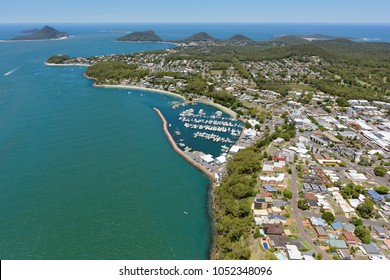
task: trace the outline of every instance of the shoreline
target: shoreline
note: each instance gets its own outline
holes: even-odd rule
[[[210,172],[201,165],[185,154],[176,144],[173,138],[168,129],[168,124],[165,118],[159,109],[154,107],[153,109],[157,114],[162,121],[162,125],[163,131],[166,136],[169,143],[175,152],[179,154],[182,157],[189,163],[198,169],[204,174],[209,177],[211,188],[210,198],[209,207],[211,206],[210,213],[212,213],[211,219],[213,222],[211,225],[211,236],[209,252],[209,260],[215,259],[215,228],[214,211],[215,207],[214,192],[217,186],[216,186],[214,173]]]
[[[47,66],[52,66],[56,67],[58,66],[62,67],[71,66],[79,66],[88,67],[92,65],[88,64],[77,63],[67,64],[61,64],[51,63],[45,62],[43,63]]]
[[[139,86],[123,85],[97,85],[95,82],[93,85],[94,87],[105,88],[113,88],[126,89],[141,90],[145,91],[154,92],[162,94],[176,97],[182,99],[183,102],[187,101],[185,100],[187,99],[183,96],[178,94],[163,90],[148,88],[143,87]],[[92,79],[94,78],[91,78],[86,76],[87,78]]]
[[[94,87],[103,88],[111,88],[126,89],[141,90],[163,94],[175,97],[181,99],[183,103],[189,104],[196,103],[202,103],[207,105],[212,106],[222,111],[232,117],[237,119],[237,113],[231,109],[210,100],[199,99],[190,101],[183,96],[179,94],[170,92],[165,90],[150,88],[140,86],[132,85],[114,85],[106,84],[100,85],[96,84],[96,80],[94,78],[87,76],[84,72],[83,76],[88,79],[95,81],[93,85]],[[58,64],[43,62],[48,66],[77,66],[88,67],[92,65],[86,64],[79,64],[75,63],[71,64]]]
[[[185,152],[180,149],[176,144],[173,138],[168,129],[168,124],[165,118],[159,109],[158,109],[154,107],[153,109],[161,119],[163,126],[163,130],[168,140],[174,151],[178,153],[181,156],[188,162],[190,163],[201,171],[206,175],[208,176],[212,184],[213,191],[216,187],[214,180],[215,179],[214,174],[206,169],[200,164],[195,161],[190,157],[185,154]]]

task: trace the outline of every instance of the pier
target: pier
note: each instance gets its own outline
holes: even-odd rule
[[[214,190],[216,186],[215,181],[215,175],[193,159],[189,154],[187,151],[187,153],[183,151],[178,147],[173,138],[169,132],[168,128],[168,124],[165,118],[161,112],[161,111],[156,108],[153,108],[160,118],[162,122],[163,126],[163,130],[168,140],[174,151],[178,153],[180,155],[187,161],[200,170],[209,177],[211,182],[212,182],[212,186],[213,190]]]

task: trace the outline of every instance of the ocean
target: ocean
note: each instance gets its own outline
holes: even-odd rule
[[[210,188],[208,178],[172,150],[161,128],[161,121],[151,108],[158,107],[175,129],[180,124],[177,119],[180,111],[171,109],[171,102],[178,100],[173,97],[140,90],[108,89],[91,87],[92,82],[82,77],[85,67],[47,67],[43,62],[50,56],[58,53],[73,56],[84,56],[127,53],[169,48],[171,43],[119,43],[114,40],[125,32],[152,29],[166,40],[183,38],[199,31],[205,31],[218,38],[224,39],[239,32],[257,40],[267,39],[282,34],[304,34],[321,33],[337,36],[346,36],[378,41],[390,41],[389,25],[298,25],[262,24],[49,24],[58,29],[69,33],[73,36],[67,40],[28,42],[0,42],[0,259],[208,259],[211,244],[212,218],[210,214]],[[43,26],[38,24],[0,24],[0,40],[7,40],[22,30]],[[220,146],[203,142],[191,143],[191,132],[183,130],[186,144],[217,156],[220,152]],[[197,105],[211,115],[218,109],[204,105]]]

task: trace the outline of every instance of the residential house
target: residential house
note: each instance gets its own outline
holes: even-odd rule
[[[289,237],[285,235],[268,235],[269,240],[270,239],[272,247],[280,249],[285,248],[286,245],[289,241]]]
[[[313,216],[314,217],[312,217],[309,219],[311,224],[313,227],[320,226],[325,227],[327,224],[325,220],[321,218],[317,218]]]
[[[351,260],[353,259],[352,256],[347,249],[339,249],[338,251],[337,249],[338,255],[339,256],[341,260]]]
[[[333,224],[332,222],[331,228],[332,226],[333,230],[338,231],[343,229],[343,224],[340,222],[334,222]]]
[[[345,231],[344,231],[342,235],[346,242],[350,245],[357,245],[357,241],[356,236],[352,233]]]
[[[361,247],[361,248],[363,252],[364,253],[368,255],[379,255],[380,253],[378,247],[373,243],[369,243],[371,244],[363,244]]]
[[[338,249],[347,249],[347,245],[345,241],[343,240],[333,239],[329,239],[324,241],[330,246],[334,247]]]
[[[373,228],[375,232],[378,236],[379,237],[384,239],[386,238],[390,238],[389,233],[384,227],[380,226],[374,226]]]
[[[288,257],[291,260],[302,260],[303,258],[301,253],[298,249],[297,246],[288,244],[286,246]]]
[[[315,228],[318,238],[322,240],[326,240],[328,237],[328,235],[324,227],[320,226],[316,226]]]
[[[263,226],[264,232],[268,235],[284,235],[284,229],[282,224],[266,224]]]

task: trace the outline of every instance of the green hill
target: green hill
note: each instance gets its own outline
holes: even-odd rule
[[[253,42],[255,41],[241,34],[237,34],[231,37],[224,41],[231,42]]]
[[[128,41],[132,42],[147,41],[152,42],[163,41],[161,37],[157,35],[154,31],[150,30],[146,31],[140,32],[134,32],[118,38],[115,40],[120,41]]]
[[[12,38],[12,40],[41,40],[58,39],[65,38],[69,37],[69,34],[65,32],[61,32],[52,27],[48,26],[45,26],[41,29],[35,29],[23,31],[21,32],[27,35],[22,35]]]
[[[188,42],[193,42],[210,41],[219,41],[205,32],[199,32],[181,41]]]

